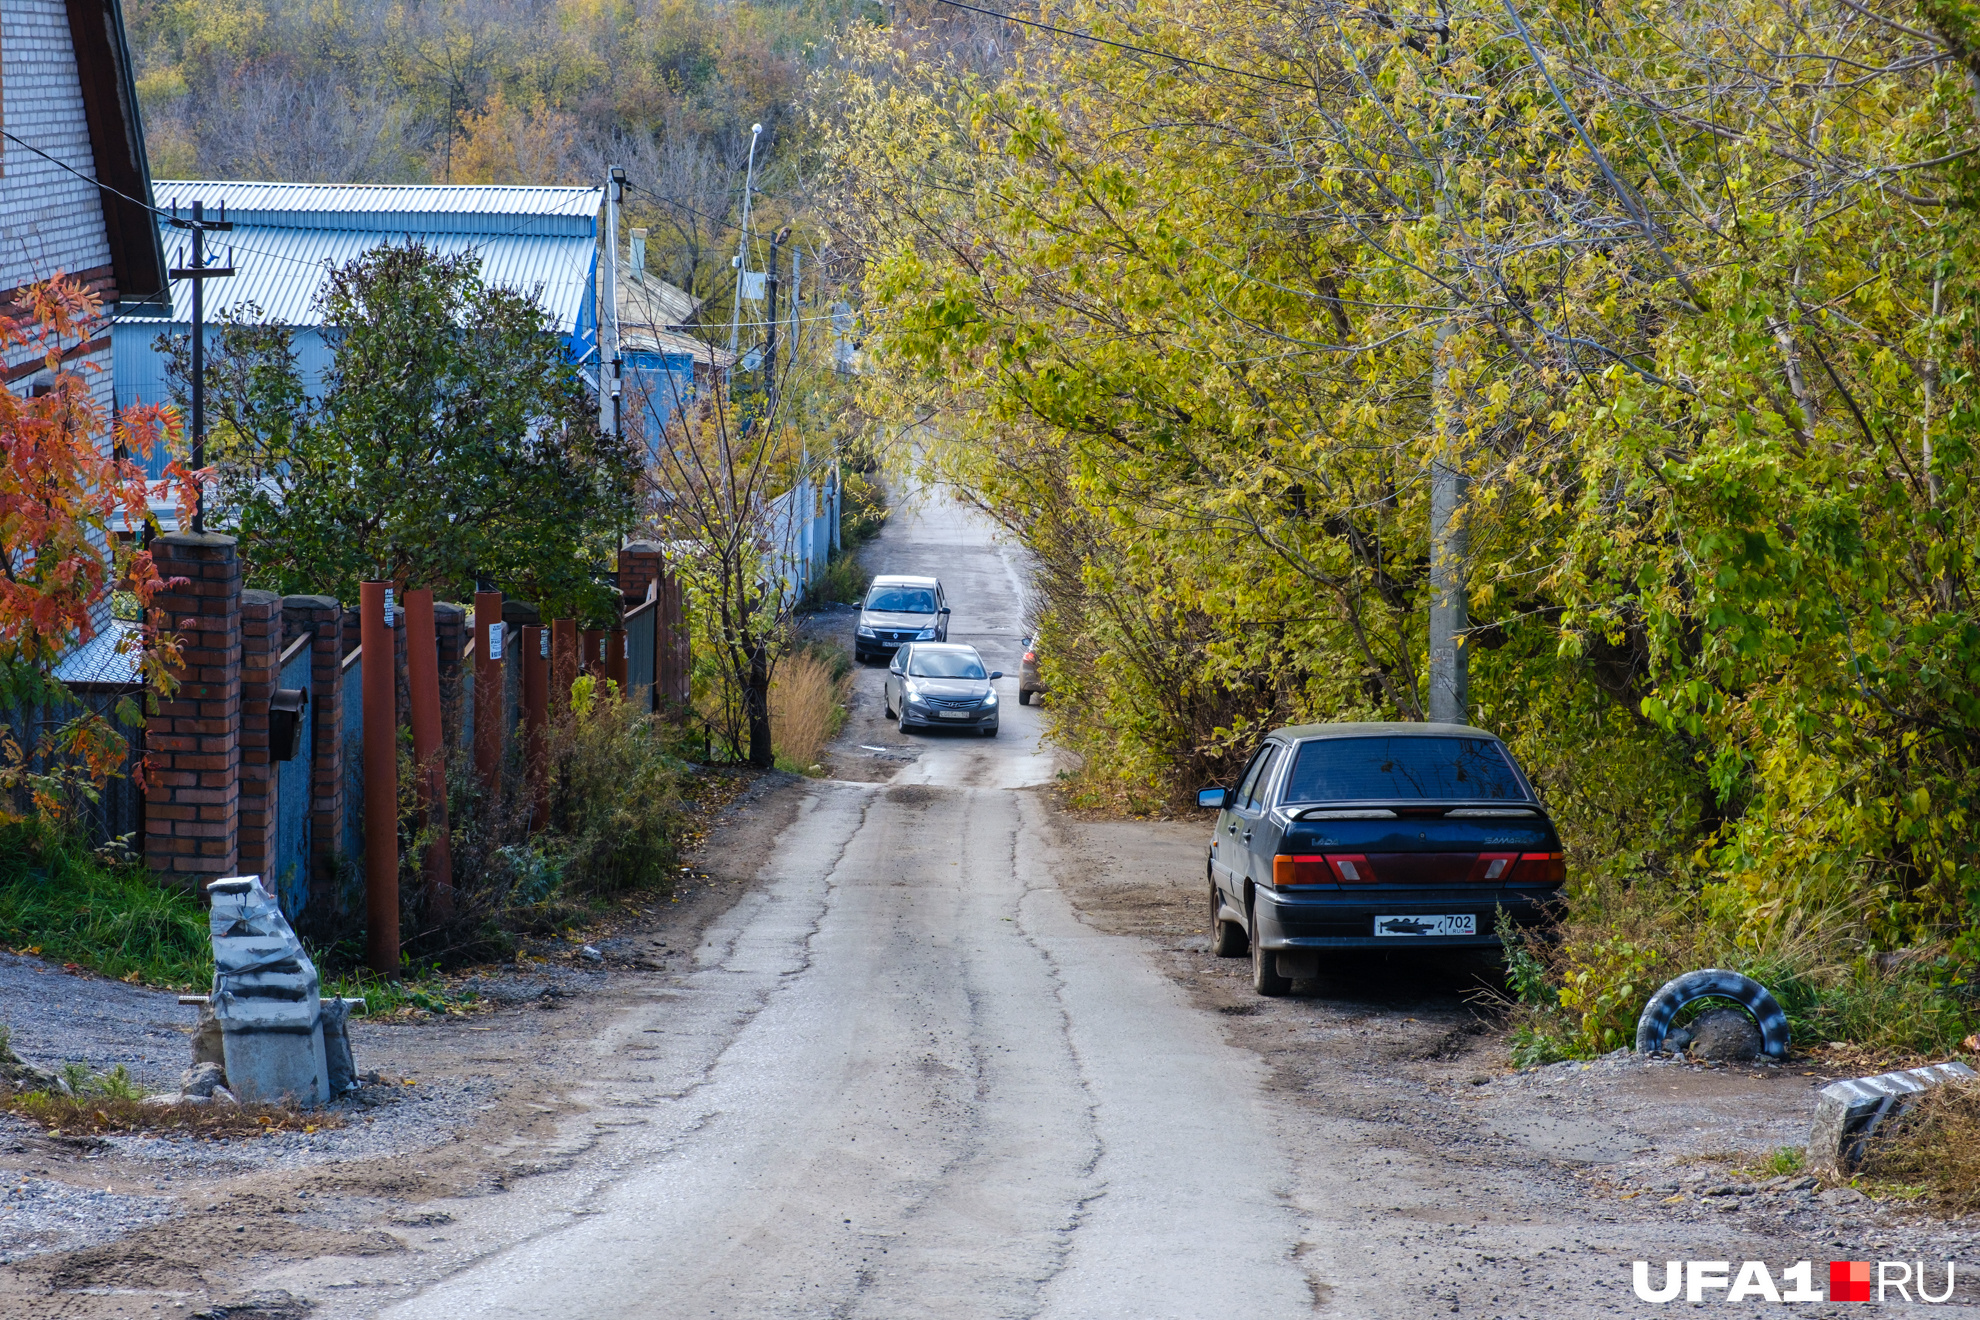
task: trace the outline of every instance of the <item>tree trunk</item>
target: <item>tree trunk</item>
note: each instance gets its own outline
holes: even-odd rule
[[[746,702],[749,726],[750,762],[757,769],[771,769],[774,765],[774,754],[768,704],[769,679],[767,645],[761,640],[752,643],[749,651],[750,667]]]

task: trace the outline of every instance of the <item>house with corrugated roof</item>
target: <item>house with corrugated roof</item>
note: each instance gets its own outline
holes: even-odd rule
[[[619,264],[616,284],[619,340],[625,378],[629,426],[636,426],[647,434],[649,451],[656,451],[661,430],[674,413],[718,380],[725,378],[736,362],[736,354],[696,337],[691,331],[698,326],[705,301],[647,270],[644,249],[645,230],[634,228]]]
[[[18,314],[20,290],[63,272],[80,281],[102,298],[106,311],[124,318],[168,315],[163,251],[149,211],[151,190],[128,45],[118,0],[8,0],[0,6],[0,202],[0,315]],[[92,378],[105,407],[111,402],[112,352],[108,335],[76,347],[69,364]],[[7,382],[17,388],[44,368],[31,352],[18,350],[0,359]]]
[[[224,218],[234,228],[208,236],[208,259],[233,267],[234,277],[208,280],[204,296],[209,345],[215,324],[228,317],[289,326],[305,380],[319,379],[333,358],[319,300],[330,271],[382,245],[419,241],[442,254],[478,253],[484,283],[532,295],[544,307],[573,361],[597,387],[601,188],[482,185],[330,185],[254,182],[158,180],[153,191],[167,217],[201,202],[207,219]],[[170,401],[167,355],[155,345],[161,333],[189,334],[190,282],[173,282],[175,316],[166,324],[119,324],[114,330],[118,404]],[[190,265],[190,235],[161,217],[156,228],[173,269]]]

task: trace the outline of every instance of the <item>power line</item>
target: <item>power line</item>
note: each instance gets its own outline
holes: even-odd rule
[[[1214,64],[1162,51],[1145,48],[978,7],[958,0],[937,0],[937,3],[1064,36],[1173,62],[1263,82],[1309,90],[1309,84]]]

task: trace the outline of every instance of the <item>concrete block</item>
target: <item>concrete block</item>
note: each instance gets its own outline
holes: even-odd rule
[[[1944,1083],[1976,1079],[1976,1071],[1962,1063],[1950,1062],[1869,1077],[1835,1082],[1822,1089],[1807,1145],[1807,1165],[1813,1172],[1837,1176],[1847,1175],[1860,1159],[1865,1145],[1883,1124],[1898,1113],[1919,1095]]]

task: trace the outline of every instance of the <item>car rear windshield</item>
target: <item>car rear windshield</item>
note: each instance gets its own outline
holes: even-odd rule
[[[987,676],[980,660],[976,655],[965,652],[925,651],[918,649],[911,654],[908,672],[910,676],[983,680]]]
[[[868,611],[925,614],[936,612],[934,592],[929,588],[892,586],[876,586],[871,591],[863,607]]]
[[[1524,786],[1501,745],[1488,739],[1405,737],[1320,739],[1302,743],[1281,797],[1284,804],[1344,801],[1403,800],[1529,800]]]

